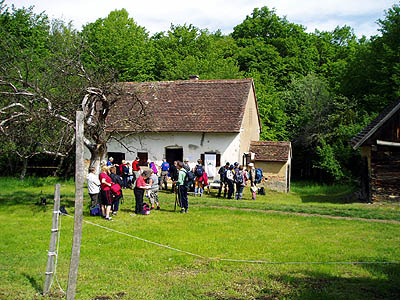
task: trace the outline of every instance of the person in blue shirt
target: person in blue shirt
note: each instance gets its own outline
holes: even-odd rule
[[[165,188],[166,191],[167,189],[167,184],[168,174],[170,166],[166,159],[163,159],[163,163],[161,165],[161,182],[160,189],[162,189],[162,185],[164,184]]]

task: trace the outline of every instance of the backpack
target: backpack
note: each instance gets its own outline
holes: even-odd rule
[[[230,180],[234,180],[234,172],[232,170],[228,170],[226,173],[226,179]]]
[[[241,184],[245,181],[244,180],[243,172],[238,171],[235,176],[235,182],[239,184]]]
[[[225,182],[226,173],[226,169],[225,166],[221,166],[218,172],[220,176],[220,180],[221,182]]]
[[[261,195],[266,195],[264,187],[260,187],[258,190],[258,194]]]
[[[111,189],[112,193],[116,195],[120,195],[121,191],[121,186],[118,184],[113,184],[111,187]]]
[[[196,177],[202,177],[203,175],[203,171],[204,173],[203,167],[200,165],[196,165],[195,169],[194,173],[195,172]]]
[[[260,183],[263,177],[263,170],[261,168],[257,168],[255,171],[255,177],[254,181],[256,184]]]
[[[98,204],[94,205],[94,206],[90,208],[90,215],[93,216],[101,216],[101,211],[100,206],[101,205]]]
[[[149,215],[150,213],[150,206],[146,203],[144,203],[143,206],[143,212],[145,215]]]
[[[191,186],[194,181],[195,178],[195,174],[192,172],[191,171],[187,171],[186,174],[184,181],[185,186],[188,188]]]

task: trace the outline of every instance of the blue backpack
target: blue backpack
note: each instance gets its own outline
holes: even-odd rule
[[[101,209],[99,204],[98,204],[94,205],[94,206],[90,208],[90,215],[93,216],[101,216]]]
[[[260,183],[263,177],[263,170],[261,168],[257,168],[255,171],[255,177],[254,181],[256,184]]]
[[[195,174],[192,172],[191,171],[187,171],[186,174],[184,182],[186,187],[189,188],[193,183],[195,179]]]

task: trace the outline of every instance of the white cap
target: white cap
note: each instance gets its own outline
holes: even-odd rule
[[[254,164],[253,163],[249,163],[248,166],[250,167],[254,167]]]

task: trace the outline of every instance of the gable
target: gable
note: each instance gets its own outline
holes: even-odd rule
[[[216,133],[229,132],[236,133],[240,132],[242,122],[249,94],[254,92],[253,79],[236,79],[232,80],[194,80],[136,83],[127,82],[120,85],[128,93],[137,93],[139,99],[142,103],[149,122],[147,122],[146,131],[163,132],[212,132]],[[109,114],[107,130],[126,131],[133,131],[138,130],[132,125],[126,125],[121,122],[126,116],[133,115],[134,106],[130,104],[131,98],[121,98],[111,109]]]

